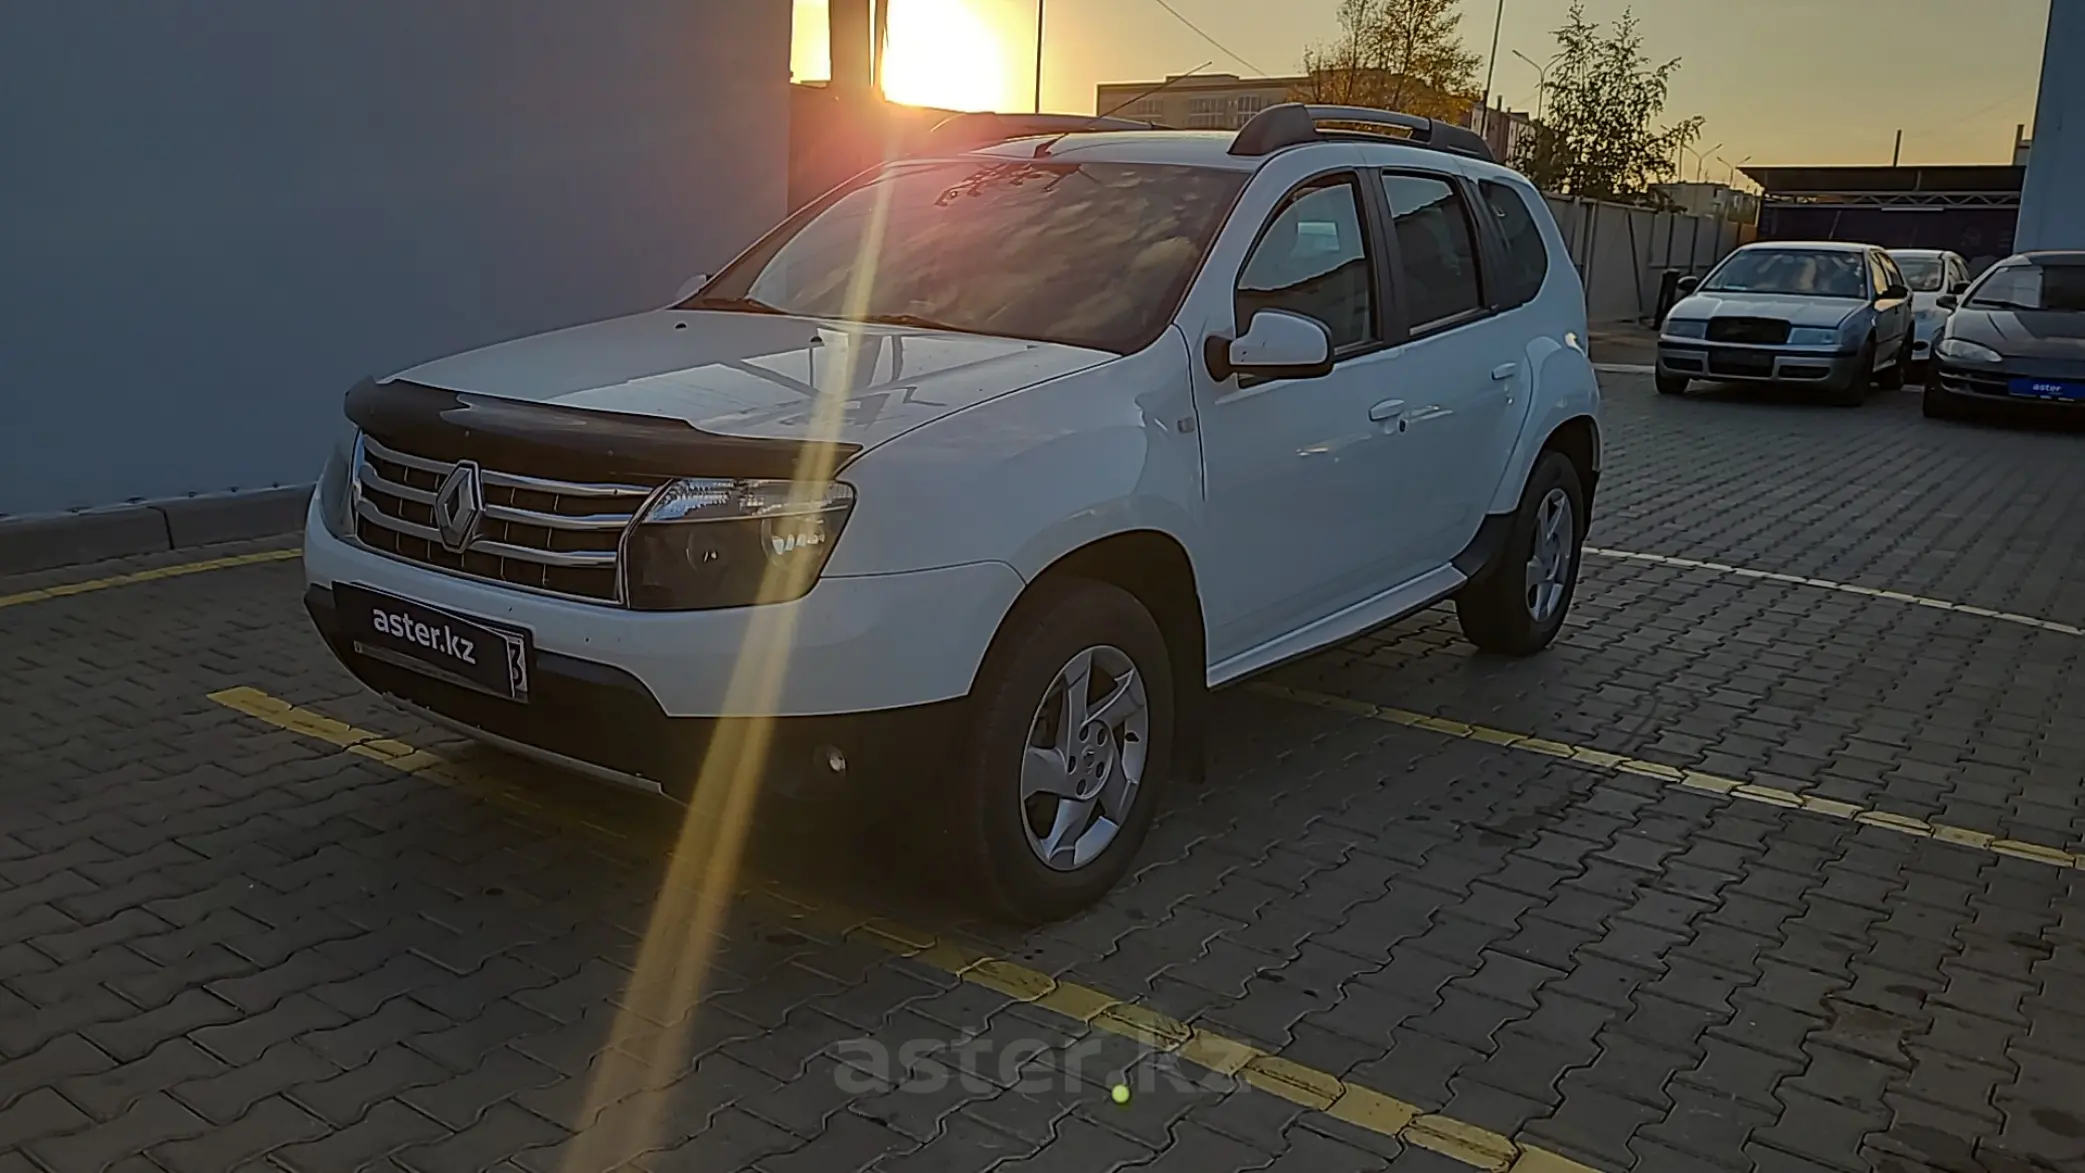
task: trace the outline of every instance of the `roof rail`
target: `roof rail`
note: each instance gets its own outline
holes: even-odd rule
[[[1124,118],[1061,114],[1010,114],[991,112],[958,113],[935,125],[920,144],[923,150],[967,150],[1020,138],[1094,131],[1146,131],[1158,128],[1153,124]]]
[[[1241,157],[1258,157],[1306,143],[1355,138],[1391,139],[1416,146],[1497,162],[1488,142],[1474,131],[1434,119],[1397,112],[1357,107],[1288,103],[1265,108],[1240,131],[1229,152]]]

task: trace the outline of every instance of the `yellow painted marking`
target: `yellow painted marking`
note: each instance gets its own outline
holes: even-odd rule
[[[26,604],[74,596],[118,587],[158,581],[227,569],[290,560],[301,556],[301,549],[276,550],[184,563],[43,588],[0,596],[0,609]]]
[[[1641,776],[1692,791],[1849,821],[1911,836],[1933,839],[2059,867],[2085,869],[2085,853],[1996,838],[1991,834],[1861,807],[1852,803],[1633,758],[1600,750],[1568,745],[1513,732],[1470,725],[1467,732],[1448,736],[1557,758],[1601,772]],[[1361,715],[1395,725],[1441,733],[1444,725],[1460,725],[1378,706],[1359,705],[1349,699],[1326,696],[1269,683],[1246,686],[1261,694],[1333,711]]]
[[[739,895],[786,919],[869,945],[1109,1033],[1125,1037],[1347,1123],[1429,1149],[1476,1169],[1522,1173],[1601,1173],[1565,1157],[1444,1116],[1151,1010],[873,915],[795,894],[776,883],[754,880]],[[291,705],[258,690],[242,687],[210,694],[210,700],[275,727],[326,743],[396,770],[459,786],[495,804],[537,813],[526,798],[483,771]],[[1465,737],[1478,737],[1478,727],[1466,726]]]
[[[1994,610],[1946,600],[1798,575],[1745,568],[1721,563],[1654,554],[1587,546],[1582,552],[1590,555],[1678,568],[1698,570],[1823,589],[1942,611],[1962,613],[1982,618],[2073,636],[2085,636],[2085,628],[2029,615]]]

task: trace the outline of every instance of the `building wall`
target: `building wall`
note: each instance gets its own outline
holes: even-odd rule
[[[0,155],[6,176],[0,230],[0,514],[48,511],[162,496],[309,482],[339,424],[341,394],[352,381],[467,347],[664,303],[687,276],[719,266],[785,211],[790,0],[370,0],[333,4],[211,0],[206,4],[11,4],[0,6]]]
[[[2016,244],[2019,249],[2085,248],[2085,158],[2085,77],[2080,74],[2080,63],[2085,61],[2085,0],[2052,0],[2036,119],[2023,190]]]
[[[1240,129],[1263,108],[1290,101],[1293,88],[1306,79],[1294,77],[1240,78],[1234,75],[1212,74],[1181,80],[1105,84],[1096,88],[1096,113],[1114,112],[1120,117],[1137,119],[1179,129]]]

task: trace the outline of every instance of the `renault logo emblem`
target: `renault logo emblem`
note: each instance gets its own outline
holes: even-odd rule
[[[465,552],[476,535],[484,510],[479,468],[473,461],[458,462],[436,492],[433,508],[433,516],[443,545],[449,552],[459,554]]]

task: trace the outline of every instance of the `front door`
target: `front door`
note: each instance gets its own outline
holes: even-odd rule
[[[1196,397],[1203,436],[1208,570],[1201,576],[1212,663],[1229,659],[1396,585],[1410,551],[1401,542],[1411,507],[1393,485],[1404,451],[1388,372],[1394,357],[1385,350],[1380,255],[1369,198],[1357,173],[1344,171],[1308,179],[1279,200],[1235,274],[1235,330],[1242,334],[1258,311],[1277,308],[1319,321],[1331,335],[1337,365],[1328,377],[1299,380],[1213,379],[1204,363],[1196,363]]]

